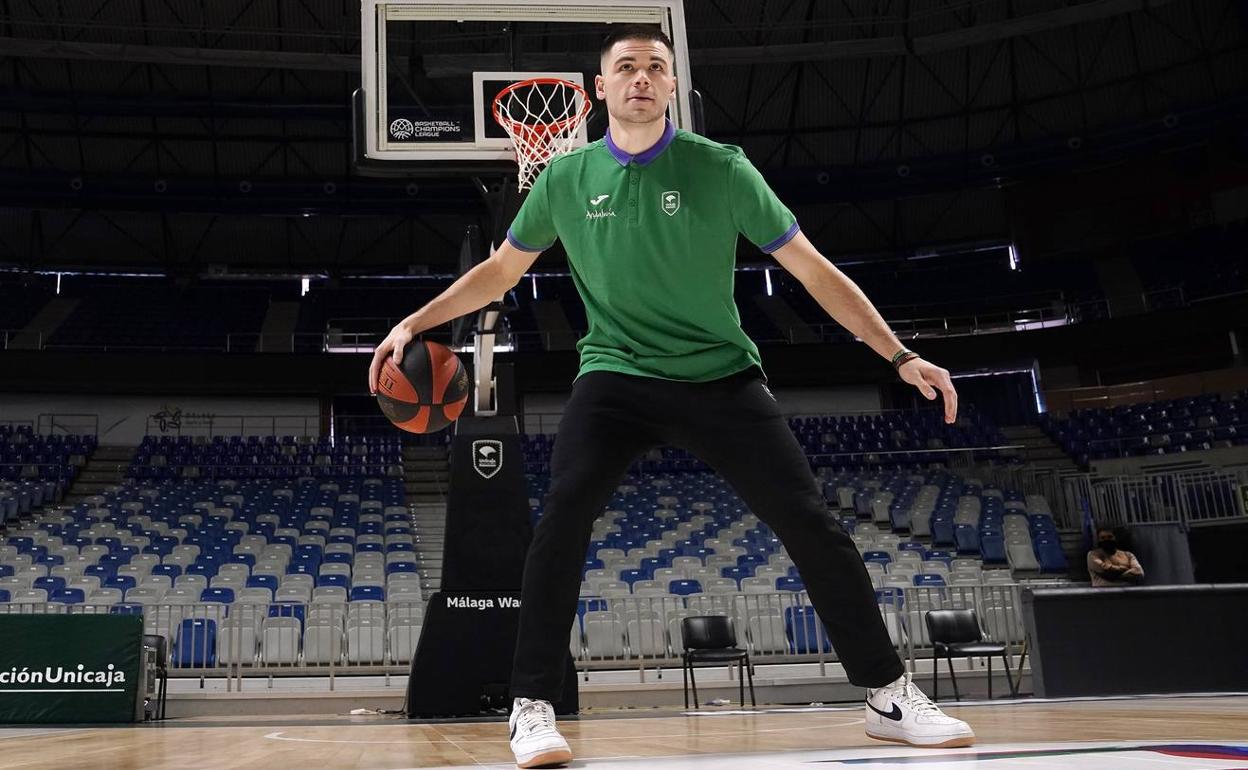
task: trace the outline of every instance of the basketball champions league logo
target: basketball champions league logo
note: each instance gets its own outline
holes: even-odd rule
[[[483,478],[489,479],[496,475],[501,469],[503,460],[502,449],[502,442],[497,440],[475,440],[472,445],[473,467]]]

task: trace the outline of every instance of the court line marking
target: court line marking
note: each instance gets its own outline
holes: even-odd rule
[[[715,739],[746,736],[764,733],[776,733],[806,731],[848,727],[865,723],[865,719],[856,719],[848,722],[794,727],[757,729],[693,736],[698,738]],[[284,736],[282,731],[276,731],[264,735],[264,739],[297,742],[359,744],[389,744],[410,745],[416,743],[432,743],[447,742],[464,751],[455,741],[441,734],[444,740],[434,740],[426,739],[418,741],[411,740],[401,741],[349,740],[301,738]],[[574,737],[570,740],[577,742],[615,740],[628,740],[631,736]],[[509,739],[461,739],[460,742],[467,744],[487,744],[510,743]],[[687,738],[692,737],[687,733],[673,734],[645,735],[645,739],[664,738]],[[428,727],[424,725],[406,725],[410,727]]]
[[[1145,757],[1141,756],[1135,756],[1131,758],[1134,761],[1140,761],[1158,763],[1170,764],[1191,765],[1190,761],[1186,761],[1177,757],[1166,759],[1159,758],[1154,756]],[[1228,758],[1225,760],[1213,760],[1216,761],[1238,761],[1233,758]]]
[[[469,752],[448,736],[447,736],[435,727],[432,727],[433,731],[438,734],[478,766],[482,766],[484,765]]]
[[[9,741],[27,738],[45,737],[51,735],[65,735],[77,733],[89,732],[90,728],[53,728],[30,731],[25,731],[19,728],[7,728],[0,731],[0,741]],[[15,735],[5,735],[5,732],[11,729],[20,733]]]

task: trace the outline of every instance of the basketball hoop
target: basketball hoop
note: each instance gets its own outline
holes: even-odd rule
[[[586,89],[573,82],[552,77],[540,77],[515,82],[498,93],[493,102],[493,116],[509,135],[514,145],[519,169],[519,190],[530,189],[537,176],[552,159],[570,150],[577,133],[592,108]]]

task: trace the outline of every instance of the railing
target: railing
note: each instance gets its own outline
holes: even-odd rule
[[[67,465],[74,467],[80,467],[85,464],[85,456],[81,462],[57,463],[23,462],[9,463],[0,463],[0,479],[6,478],[10,469],[18,468],[17,476],[19,480],[45,480],[43,473],[45,469],[57,474],[64,472]],[[59,476],[46,477],[46,480],[59,479]]]
[[[814,412],[807,410],[785,410],[783,402],[780,409],[786,419],[817,418],[831,417],[836,418],[843,417],[903,415],[909,417],[918,417],[925,414],[936,415],[943,415],[943,410],[938,408],[871,409],[857,410],[833,410]],[[522,429],[526,433],[554,433],[562,416],[563,411],[524,410]]]
[[[37,433],[41,435],[63,434],[72,435],[99,435],[99,414],[51,413],[42,413],[37,416]]]
[[[277,436],[281,435],[320,436],[321,415],[228,415],[185,413],[177,410],[171,413],[161,412],[147,417],[145,423],[145,434],[159,436],[205,436],[211,438],[217,436]]]
[[[1171,433],[1183,433],[1212,432],[1219,429],[1234,428],[1237,433],[1248,431],[1248,420],[1236,423],[1212,425],[1203,427],[1167,430],[1157,429],[1136,435],[1085,440],[1090,451],[1112,450],[1120,453],[1127,452],[1129,456],[1142,456],[1129,454],[1131,450],[1144,447],[1151,448],[1165,447],[1173,445],[1169,438]],[[1211,438],[1210,441],[1225,441],[1226,439]]]
[[[712,614],[731,617],[740,644],[750,651],[754,663],[818,663],[822,675],[826,665],[838,661],[822,623],[813,620],[814,611],[805,592],[780,591],[765,593],[697,594],[685,597],[659,596],[581,597],[581,626],[570,631],[569,645],[581,670],[637,667],[643,680],[647,668],[661,669],[678,666],[681,652],[680,621],[686,616]],[[877,601],[892,643],[914,671],[916,660],[932,646],[923,614],[933,609],[975,608],[988,637],[1018,648],[1025,637],[1019,595],[1021,584],[987,582],[938,588],[930,587],[885,588],[877,590]]]
[[[1064,305],[1056,304],[1019,309],[962,314],[941,314],[886,319],[892,331],[904,339],[927,338],[1002,333],[1103,320],[1130,313],[1189,305],[1181,286]],[[331,319],[331,330],[268,335],[262,332],[236,332],[226,334],[221,342],[208,345],[163,345],[49,343],[40,332],[33,349],[48,350],[186,352],[268,353],[273,352],[319,353],[323,352],[370,353],[401,318],[360,316]],[[853,341],[854,336],[837,323],[809,323],[753,336],[760,343],[796,343]],[[585,330],[550,331],[504,331],[500,334],[497,344],[513,349],[536,350],[560,350],[572,348]],[[437,329],[421,336],[448,344],[451,332]],[[18,330],[0,330],[0,341],[7,350]]]
[[[816,466],[849,463],[868,465],[880,465],[892,462],[940,462],[953,469],[969,469],[976,466],[977,461],[999,457],[1007,460],[1027,447],[1023,445],[990,445],[976,447],[899,450],[869,450],[835,453],[819,453],[808,455],[808,459]]]
[[[1064,482],[1067,478],[1079,475],[1077,471],[1046,467],[1038,467],[1025,463],[1021,464],[994,464],[972,467],[967,475],[980,478],[1001,489],[1018,489],[1028,496],[1035,495],[1042,496],[1048,504],[1055,520],[1061,529],[1079,529],[1082,525],[1082,510],[1079,498],[1069,495],[1070,488]]]
[[[125,612],[144,616],[145,632],[167,638],[170,675],[227,678],[227,688],[242,690],[244,681],[290,675],[330,677],[346,674],[407,675],[426,614],[423,600],[377,602],[256,602],[123,605],[28,602],[0,603],[0,612],[28,614]],[[777,591],[764,593],[581,597],[577,622],[570,628],[567,643],[579,671],[586,676],[597,670],[637,669],[640,682],[651,673],[679,666],[681,650],[680,620],[691,615],[724,614],[733,620],[739,644],[749,650],[754,663],[817,663],[822,676],[838,659],[804,592]],[[932,652],[923,613],[935,609],[974,608],[989,639],[1006,643],[1012,654],[1018,654],[1025,636],[1020,599],[1021,588],[1050,582],[1009,583],[990,581],[944,587],[879,588],[876,598],[891,642],[912,669]]]
[[[1190,398],[1210,394],[1230,394],[1248,387],[1248,370],[1241,368],[1221,369],[1113,385],[1047,389],[1043,393],[1051,414],[1066,415],[1078,409],[1098,408],[1103,409],[1163,401],[1180,398]]]
[[[1248,470],[1227,471],[1201,470],[1195,471],[1126,476],[1100,476],[1081,474],[1063,480],[1068,501],[1087,501],[1091,515],[1099,526],[1123,526],[1136,524],[1177,523],[1185,529],[1190,526],[1240,520],[1248,516]]]
[[[440,447],[448,445],[452,432],[444,430],[428,434],[415,434],[397,430],[392,422],[379,412],[375,415],[345,414],[335,412],[333,427],[335,436],[381,436],[401,439],[404,446],[415,446]]]
[[[367,461],[367,456],[353,456],[353,460],[363,460],[358,463],[313,462],[287,465],[266,463],[253,465],[233,463],[224,464],[194,463],[143,464],[138,467],[173,468],[175,477],[181,479],[235,480],[244,477],[283,479],[299,477],[319,478],[314,472],[321,468],[334,469],[330,476],[346,475],[345,468],[358,465],[369,466],[384,466],[385,470],[380,476],[388,478],[403,478],[402,462]],[[129,465],[121,462],[117,467],[129,475]],[[438,489],[445,496],[445,490]]]

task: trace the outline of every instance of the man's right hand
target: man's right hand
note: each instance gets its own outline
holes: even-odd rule
[[[380,373],[386,357],[391,356],[396,366],[401,362],[404,350],[415,336],[406,319],[395,326],[381,343],[375,349],[368,376],[370,394],[376,395]]]

